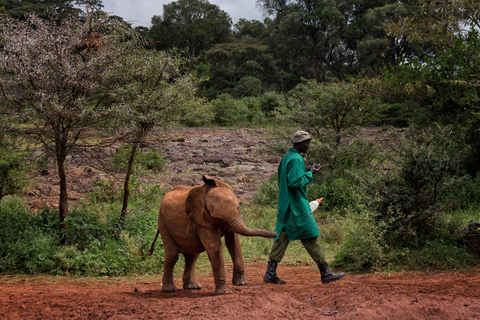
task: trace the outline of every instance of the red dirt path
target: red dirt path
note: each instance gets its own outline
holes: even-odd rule
[[[0,276],[0,319],[247,319],[251,320],[264,319],[474,319],[480,319],[480,271],[464,273],[456,272],[349,275],[337,282],[322,285],[317,270],[307,265],[279,265],[278,274],[287,281],[286,285],[263,284],[262,279],[266,267],[265,263],[247,263],[248,285],[243,287],[230,286],[232,294],[220,296],[213,296],[213,279],[210,272],[197,277],[203,288],[197,291],[183,290],[169,294],[161,292],[161,275],[148,279],[144,278],[74,279],[62,277],[48,277]],[[232,265],[227,263],[227,273],[231,277]],[[180,277],[177,277],[177,286],[181,288]]]

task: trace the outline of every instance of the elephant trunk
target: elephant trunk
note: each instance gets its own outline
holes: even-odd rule
[[[273,238],[277,237],[277,233],[261,229],[250,228],[246,226],[245,222],[240,218],[234,218],[230,223],[230,227],[232,231],[238,234],[245,236],[259,236],[269,238]]]

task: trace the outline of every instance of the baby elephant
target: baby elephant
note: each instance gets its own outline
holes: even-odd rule
[[[178,291],[173,281],[173,270],[181,252],[185,258],[185,267],[183,277],[183,289],[201,289],[200,285],[195,279],[195,263],[200,253],[206,250],[212,266],[215,285],[215,294],[226,294],[231,292],[226,283],[226,275],[221,238],[225,235],[225,243],[232,258],[234,266],[232,284],[238,286],[247,285],[243,256],[237,234],[245,236],[259,236],[271,238],[276,238],[276,233],[265,230],[248,228],[240,215],[240,203],[229,184],[207,176],[203,176],[203,185],[193,187],[181,186],[176,187],[166,194],[161,205],[158,218],[158,230],[149,253],[153,254],[155,242],[160,232],[164,247],[165,257],[162,292],[173,292]]]

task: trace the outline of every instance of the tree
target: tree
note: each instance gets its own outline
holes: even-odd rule
[[[336,79],[344,80],[350,75],[366,74],[371,75],[378,75],[383,65],[394,64],[411,50],[403,39],[389,35],[383,30],[388,24],[399,20],[410,12],[405,0],[401,5],[397,1],[329,0],[258,0],[265,13],[274,18],[266,24],[271,37],[267,40],[271,50],[280,62],[280,66],[284,71],[284,91],[299,83],[301,78],[315,78],[319,83]]]
[[[386,98],[422,100],[415,118],[410,119],[420,126],[430,126],[438,124],[452,124],[460,131],[467,130],[465,138],[472,151],[469,160],[464,163],[470,174],[476,174],[480,169],[480,135],[478,129],[480,122],[479,111],[480,91],[479,87],[480,77],[480,37],[478,31],[480,20],[478,14],[480,10],[480,2],[471,0],[455,1],[422,1],[420,13],[406,19],[401,23],[391,26],[389,32],[397,36],[402,35],[406,37],[408,41],[430,46],[434,48],[429,55],[407,59],[394,68],[384,70],[378,87],[373,90],[377,92],[383,92]]]
[[[121,214],[121,221],[124,221],[128,206],[130,189],[129,182],[132,174],[135,157],[140,145],[147,144],[147,138],[154,130],[160,128],[164,129],[172,123],[186,121],[192,124],[203,124],[211,118],[210,106],[195,95],[198,81],[187,69],[188,60],[165,52],[158,52],[154,50],[139,50],[134,52],[129,56],[128,63],[119,64],[115,72],[121,82],[116,84],[120,87],[113,97],[117,108],[115,131],[121,141],[128,143],[131,147],[124,183],[123,204]]]
[[[16,0],[0,0],[0,8],[3,8],[3,13],[5,13],[16,19],[25,19],[30,14],[34,14],[42,18],[48,18],[48,11],[55,10],[61,17],[65,17],[69,14],[78,13],[81,11],[73,5],[82,6],[88,6],[91,8],[99,9],[103,7],[101,0],[24,0],[20,1]]]
[[[278,74],[273,55],[268,52],[268,46],[240,42],[218,44],[208,50],[204,51],[199,60],[208,66],[207,70],[203,70],[201,74],[209,78],[209,81],[204,82],[202,86],[204,90],[203,94],[210,98],[215,98],[218,94],[225,93],[234,93],[234,89],[238,84],[241,79],[245,80],[249,77],[254,77],[260,80],[264,87],[273,86],[277,83]]]
[[[153,47],[162,50],[170,50],[176,48],[183,50],[188,49],[190,58],[195,58],[204,50],[211,48],[215,44],[228,41],[231,35],[230,29],[232,22],[230,16],[216,5],[210,3],[206,0],[179,0],[163,5],[163,16],[154,16],[152,19],[152,24],[148,34],[148,38],[151,42]]]
[[[135,41],[125,41],[133,36],[129,28],[110,20],[101,12],[85,12],[81,19],[71,15],[59,22],[57,13],[52,12],[49,19],[43,20],[34,15],[28,15],[25,20],[16,20],[2,14],[0,28],[0,40],[3,45],[0,52],[0,107],[4,115],[9,117],[13,127],[37,143],[41,143],[47,152],[55,156],[60,186],[59,205],[60,222],[64,221],[68,214],[67,175],[66,170],[67,158],[76,148],[90,146],[87,140],[92,133],[91,129],[106,122],[111,114],[111,95],[116,87],[116,79],[110,76],[114,71],[136,47]]]
[[[305,129],[319,136],[325,128],[326,129],[333,132],[334,139],[338,145],[346,135],[359,127],[372,121],[381,109],[382,105],[376,99],[362,93],[354,84],[344,83],[330,83],[320,84],[313,80],[307,80],[298,85],[286,95],[286,98],[275,111],[277,119],[283,123],[289,123]]]
[[[238,22],[234,26],[234,37],[237,39],[235,40],[249,43],[262,44],[264,40],[268,37],[267,29],[265,24],[257,20],[248,20],[240,18]]]
[[[271,1],[263,2],[264,9],[268,12],[276,12],[276,16],[271,34],[270,44],[272,51],[276,52],[282,56],[281,62],[287,67],[295,73],[299,73],[297,65],[304,60],[304,64],[308,63],[311,74],[300,73],[300,76],[308,78],[314,77],[320,83],[326,81],[328,77],[327,71],[330,65],[335,61],[338,48],[341,44],[340,33],[339,33],[342,22],[345,18],[336,6],[334,1],[320,1],[301,0],[293,2]]]
[[[406,36],[409,41],[424,44],[434,45],[438,50],[451,48],[458,36],[466,35],[469,31],[478,30],[480,27],[480,13],[479,15],[480,4],[474,0],[446,1],[437,1],[419,0],[418,5],[420,9],[413,14],[402,19],[396,23],[391,24],[387,30],[391,35],[398,36]]]

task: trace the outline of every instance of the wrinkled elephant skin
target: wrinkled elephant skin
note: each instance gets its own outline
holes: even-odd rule
[[[241,217],[239,200],[235,195],[231,186],[219,180],[203,175],[204,184],[195,187],[177,186],[165,195],[159,212],[157,233],[149,254],[153,253],[155,241],[160,233],[164,246],[165,256],[162,292],[171,292],[178,291],[173,281],[173,270],[181,252],[185,258],[185,267],[182,280],[184,289],[201,289],[200,285],[195,279],[195,264],[200,253],[206,251],[212,266],[215,285],[215,294],[226,294],[231,292],[226,283],[226,275],[221,238],[225,236],[225,244],[232,258],[234,268],[232,281],[233,285],[240,286],[247,284],[245,273],[243,256],[237,234],[248,236],[276,237],[276,233],[260,229],[248,228]]]

